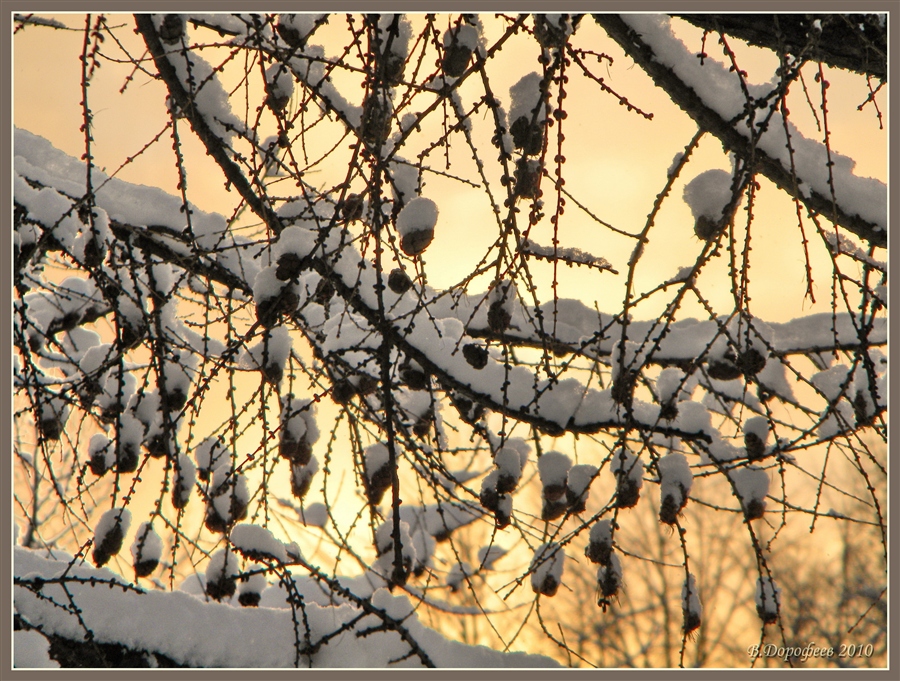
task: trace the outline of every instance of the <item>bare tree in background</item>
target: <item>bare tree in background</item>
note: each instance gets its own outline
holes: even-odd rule
[[[394,633],[400,650],[383,662],[437,666],[442,659],[390,597],[405,594],[423,619],[474,621],[472,641],[503,650],[527,646],[572,665],[704,663],[704,594],[743,593],[758,644],[797,645],[807,633],[791,608],[807,608],[798,576],[771,557],[794,522],[834,539],[860,522],[876,530],[876,554],[841,600],[827,643],[864,645],[886,606],[886,185],[854,174],[853,160],[831,147],[830,105],[843,94],[828,89],[832,66],[858,74],[861,124],[880,126],[886,82],[886,17],[878,15],[391,15],[137,15],[130,18],[88,15],[81,30],[83,157],[74,160],[21,128],[15,134],[14,290],[15,510],[20,526],[16,559],[16,625],[48,636],[55,659],[73,665],[203,664],[158,642],[118,640],[90,604],[98,588],[144,599],[185,579],[207,600],[288,609],[289,656],[240,664],[319,666],[341,638]],[[600,172],[601,135],[626,134],[595,120],[592,135],[572,122],[593,98],[611,100],[636,121],[665,125],[640,100],[651,81],[696,124],[670,166],[641,169],[657,185],[637,225],[613,224],[573,174]],[[91,84],[101,66],[130,68],[120,88],[157,87],[160,133],[122,153],[120,170],[96,168]],[[444,260],[442,230],[470,234],[448,220],[450,196],[465,195],[467,214],[486,240],[472,242],[470,272],[453,285],[433,287]],[[598,656],[554,597],[562,591],[603,616],[628,617],[614,656]],[[804,280],[800,296],[818,312],[777,324],[755,303],[757,287],[773,279]],[[170,145],[178,180],[168,193],[114,177],[157,145]],[[219,170],[234,202],[210,214],[193,204],[197,139]],[[648,262],[678,214],[682,258],[664,272]],[[797,272],[775,272],[756,254],[772,243],[796,251]],[[670,639],[665,656],[634,657],[629,646],[656,627]],[[778,64],[770,71],[745,65],[740,39],[768,50]],[[71,30],[53,19],[17,15],[16,32]],[[710,555],[709,543],[731,527],[743,544],[727,557]],[[534,57],[512,73],[494,66],[516,48]],[[781,196],[782,220],[756,219],[761,201]],[[561,294],[575,269],[590,285],[575,298]],[[710,146],[731,171],[694,162]],[[815,120],[815,138],[793,124],[801,109]],[[752,586],[729,583],[739,555]],[[343,613],[329,629],[316,615],[322,607]],[[61,561],[38,571],[34,550]],[[851,497],[853,513],[824,515]],[[673,26],[696,41],[687,46],[671,32]],[[839,663],[872,664],[866,654]]]

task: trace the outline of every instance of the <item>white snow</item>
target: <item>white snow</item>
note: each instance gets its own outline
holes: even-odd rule
[[[590,542],[612,546],[612,524],[610,520],[605,519],[603,520],[598,520],[591,528],[589,535]]]
[[[36,630],[20,630],[13,632],[13,667],[17,669],[36,668],[57,668],[61,665],[49,656],[50,641]]]
[[[757,611],[764,620],[774,619],[777,615],[781,600],[781,589],[771,577],[763,575],[758,578],[756,586],[755,599]]]
[[[618,476],[624,476],[630,479],[639,490],[642,486],[644,469],[640,457],[635,455],[628,449],[624,447],[619,447],[613,453],[611,459],[610,470]]]
[[[274,99],[285,99],[290,98],[293,93],[294,84],[290,69],[286,65],[275,62],[265,71],[266,89]]]
[[[596,256],[575,247],[550,246],[543,246],[530,239],[524,239],[520,245],[520,253],[527,255],[531,255],[536,257],[562,261],[568,264],[583,265],[604,269],[612,269],[611,265],[605,258]]]
[[[623,20],[640,35],[642,40],[652,48],[656,60],[668,67],[701,98],[704,104],[714,110],[726,121],[742,113],[746,102],[739,78],[725,66],[711,59],[700,62],[692,51],[673,35],[668,15],[648,14],[622,15]],[[824,144],[803,136],[792,122],[784,123],[781,112],[777,110],[767,121],[767,130],[756,141],[757,147],[782,164],[785,170],[790,171],[791,161],[786,143],[785,126],[794,152],[793,163],[798,178],[823,197],[830,197],[828,153]],[[874,178],[857,177],[853,172],[855,161],[832,150],[829,158],[834,165],[830,168],[837,203],[850,215],[856,214],[883,230],[887,230],[887,186]],[[751,96],[760,97],[776,90],[779,85],[778,77],[774,76],[772,82],[761,84],[747,83]],[[736,129],[748,138],[759,130],[750,130],[743,117]]]
[[[693,481],[693,476],[686,458],[681,452],[672,452],[658,459],[657,466],[660,477],[660,496],[663,500],[667,495],[672,495],[677,504],[685,501],[690,492]]]
[[[269,529],[257,525],[244,523],[236,525],[231,531],[230,538],[232,544],[236,550],[249,559],[254,560],[273,560],[283,563],[287,560],[284,544],[275,538]]]
[[[723,210],[731,199],[731,188],[732,178],[730,174],[722,170],[712,169],[699,174],[684,187],[683,195],[684,201],[688,204],[695,219],[704,216],[716,221],[722,218]]]
[[[105,538],[118,526],[122,534],[127,534],[131,520],[131,512],[127,509],[120,507],[114,507],[103,513],[95,528],[94,535],[94,545],[96,546],[102,543]]]
[[[555,594],[561,581],[565,564],[565,553],[560,545],[554,542],[550,542],[541,545],[536,549],[530,567],[532,588],[535,592],[551,596]]]
[[[539,457],[537,463],[541,481],[544,487],[552,485],[564,485],[569,471],[572,465],[571,459],[566,455],[557,451],[549,451]]]
[[[436,224],[438,216],[438,211],[436,203],[428,198],[419,196],[409,201],[400,212],[396,221],[397,230],[403,236],[419,231],[433,230]]]
[[[510,125],[519,118],[524,116],[530,124],[535,111],[541,103],[540,81],[542,77],[536,72],[531,72],[522,78],[510,88],[511,105],[509,115]],[[544,117],[538,113],[536,122],[540,123]]]
[[[193,102],[195,108],[215,135],[229,145],[233,139],[235,132],[244,129],[243,124],[232,112],[228,94],[218,78],[216,70],[200,55],[198,50],[183,51],[179,48],[166,50],[166,56],[174,68],[183,87]],[[157,21],[162,17],[158,14]]]
[[[587,498],[587,494],[588,488],[593,478],[597,472],[597,467],[589,464],[578,464],[571,467],[568,472],[567,477],[567,489],[575,496],[584,500]]]
[[[162,555],[163,546],[161,538],[153,528],[151,523],[143,522],[138,528],[131,549],[132,556],[135,562],[156,560],[158,561]]]
[[[745,510],[752,501],[760,502],[764,505],[770,482],[769,476],[766,470],[753,466],[732,469],[728,474],[733,481],[740,500]]]
[[[702,616],[702,607],[695,577],[693,574],[689,574],[684,582],[682,590],[682,609],[684,613],[689,613],[699,618]]]
[[[751,433],[757,436],[764,445],[769,437],[769,422],[767,418],[763,416],[755,416],[745,420],[743,424],[743,431],[745,435]]]

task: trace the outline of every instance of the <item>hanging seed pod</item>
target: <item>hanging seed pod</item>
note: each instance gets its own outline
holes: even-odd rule
[[[297,499],[302,500],[309,491],[313,477],[318,470],[318,461],[314,455],[306,466],[291,464],[291,485],[292,493]]]
[[[61,396],[55,396],[41,401],[38,410],[40,414],[39,428],[42,436],[47,440],[59,441],[69,414],[69,407],[65,402]]]
[[[477,30],[472,25],[461,24],[456,27],[446,30],[443,36],[444,53],[441,64],[441,68],[445,75],[456,78],[464,73],[477,46],[478,38]]]
[[[388,279],[388,286],[396,294],[401,295],[407,292],[412,286],[412,282],[406,272],[399,268],[394,268],[390,273]]]
[[[517,487],[521,478],[524,462],[527,458],[523,458],[517,450],[511,447],[504,447],[494,456],[494,461],[498,475],[497,477],[496,488],[498,494],[511,494]]]
[[[267,95],[266,104],[277,114],[283,111],[289,102],[294,90],[293,78],[288,68],[283,64],[275,63],[266,70],[265,75],[265,88]]]
[[[131,513],[127,509],[115,507],[103,513],[95,529],[94,535],[92,557],[94,563],[98,568],[104,565],[121,550],[125,534],[128,530],[131,520]]]
[[[291,252],[286,252],[277,259],[275,275],[280,281],[287,281],[297,279],[303,270],[305,260],[295,253]]]
[[[157,568],[162,554],[162,541],[158,534],[153,530],[151,523],[144,522],[139,527],[131,548],[135,578],[146,577],[150,576]]]
[[[611,600],[617,597],[622,585],[623,573],[620,561],[616,553],[610,553],[608,565],[602,565],[598,569],[597,576],[598,586],[601,596],[598,604],[605,609],[609,605]]]
[[[670,400],[663,402],[660,406],[660,418],[670,422],[676,420],[679,413],[677,404],[675,400]]]
[[[335,288],[332,282],[328,279],[323,278],[318,281],[313,297],[314,302],[327,307],[335,293]]]
[[[740,378],[743,374],[741,368],[735,363],[733,353],[721,359],[710,360],[707,365],[707,372],[709,377],[717,380],[728,381]]]
[[[471,425],[477,423],[484,415],[485,410],[483,406],[460,394],[451,392],[450,394],[451,402],[457,410],[462,420]]]
[[[569,14],[554,14],[550,15],[540,14],[534,14],[534,35],[541,47],[548,49],[563,47],[579,22],[581,16],[577,16],[573,19]]]
[[[494,513],[495,525],[498,530],[503,529],[511,524],[512,517],[513,499],[511,495],[499,495]]]
[[[497,484],[499,480],[500,471],[495,468],[483,479],[479,500],[482,506],[489,511],[496,512],[499,506],[500,496],[497,490]]]
[[[262,591],[268,586],[264,573],[257,573],[252,575],[242,577],[237,585],[238,597],[238,601],[242,607],[258,607],[261,600]]]
[[[364,142],[371,147],[377,147],[384,143],[390,135],[391,123],[391,113],[389,104],[379,94],[369,93],[363,103],[360,134]]]
[[[380,525],[375,532],[375,546],[378,557],[374,566],[383,574],[390,574],[388,582],[389,588],[406,583],[412,571],[417,555],[415,545],[411,537],[409,524],[402,520],[399,525],[400,550],[401,560],[398,565],[395,560],[396,554],[394,547],[394,528],[392,520]]]
[[[640,492],[643,482],[643,466],[639,458],[622,446],[613,453],[611,465],[611,469],[617,479],[616,504],[617,508],[630,508],[636,505],[640,497]]]
[[[773,579],[767,576],[760,576],[757,581],[755,597],[756,610],[759,617],[765,626],[777,622],[781,598],[781,589],[778,587]]]
[[[421,438],[427,437],[430,433],[435,417],[433,407],[429,407],[426,412],[420,415],[415,422],[412,429],[415,435]]]
[[[173,507],[179,510],[185,508],[190,499],[190,496],[196,481],[196,469],[193,462],[185,454],[180,454],[176,463],[172,491],[172,501]]]
[[[197,475],[201,481],[205,482],[209,480],[211,474],[220,467],[227,464],[229,460],[228,452],[220,439],[216,437],[208,437],[195,448],[194,453],[196,464]]]
[[[532,588],[535,593],[551,597],[556,594],[561,583],[565,560],[565,554],[559,544],[552,542],[543,544],[536,550],[530,567]]]
[[[438,210],[435,202],[428,198],[419,196],[413,199],[402,208],[396,219],[396,227],[401,237],[400,244],[401,249],[407,256],[414,257],[420,255],[433,240],[435,227],[438,216]]]
[[[113,465],[115,456],[112,450],[112,443],[103,433],[98,433],[92,436],[89,446],[89,467],[92,473],[99,477],[105,474]]]
[[[317,25],[327,19],[327,15],[285,13],[278,16],[278,21],[275,27],[278,34],[286,44],[295,50],[302,50],[305,46],[311,33]]]
[[[699,593],[694,575],[688,575],[683,585],[682,596],[683,630],[685,634],[689,634],[700,627],[702,620],[702,606],[700,600]]]
[[[249,492],[246,479],[242,474],[234,473],[227,467],[221,467],[215,471],[210,489],[210,493],[205,520],[205,525],[209,531],[217,533],[226,533],[232,525],[246,518],[249,501]]]
[[[540,155],[543,145],[543,129],[541,125],[532,123],[530,116],[520,116],[514,121],[510,127],[510,133],[512,137],[515,148],[522,149],[523,153],[527,155]]]
[[[719,169],[713,169],[701,173],[685,185],[683,196],[684,201],[688,204],[695,219],[694,230],[697,237],[704,241],[710,241],[718,237],[727,226],[733,214],[725,214],[732,200],[732,177],[730,173]]]
[[[551,451],[543,454],[537,461],[542,487],[542,498],[550,503],[564,498],[566,491],[566,480],[571,464],[569,457],[557,451]]]
[[[362,195],[355,193],[349,193],[340,206],[340,211],[342,218],[348,222],[355,221],[361,219],[364,211],[364,201]]]
[[[738,355],[737,364],[743,375],[749,378],[756,376],[766,365],[768,359],[757,349],[752,347]]]
[[[383,76],[384,80],[390,87],[396,87],[402,83],[403,75],[405,68],[405,61],[404,56],[393,52],[389,52],[382,57]]]
[[[340,379],[335,381],[330,394],[334,402],[341,405],[349,403],[356,394],[356,389],[350,381],[345,379]]]
[[[143,430],[143,426],[139,420],[133,416],[130,410],[121,415],[118,433],[118,448],[115,454],[117,473],[131,473],[138,469],[140,446]]]
[[[353,378],[356,394],[362,397],[368,396],[375,392],[379,385],[379,380],[365,373],[363,373]]]
[[[682,453],[673,452],[657,460],[657,466],[660,477],[660,494],[661,500],[659,516],[661,522],[671,525],[675,523],[679,515],[687,503],[690,490],[692,486],[693,477],[686,459]]]
[[[585,555],[590,561],[604,566],[609,564],[613,546],[612,533],[612,524],[610,520],[599,520],[591,529],[589,536],[589,543],[585,550]]]
[[[381,503],[384,493],[391,488],[393,479],[388,447],[381,443],[376,443],[366,448],[363,455],[364,480],[367,499],[372,506],[376,506]]]
[[[511,107],[509,111],[510,131],[515,147],[522,150],[525,155],[539,155],[543,147],[544,127],[548,112],[545,93],[542,87],[542,76],[536,72],[532,72],[522,77],[510,90]]]
[[[766,471],[751,465],[746,467],[729,470],[728,475],[734,483],[735,492],[739,499],[746,521],[749,522],[763,517],[766,505],[765,498],[768,492],[769,478]]]
[[[563,498],[562,498],[551,501],[544,499],[542,501],[541,519],[547,522],[555,520],[561,517],[565,514],[569,507],[567,501]]]
[[[516,297],[516,291],[512,281],[508,280],[501,280],[492,286],[488,294],[488,310],[487,317],[489,326],[492,332],[499,334],[503,333],[510,325]]]
[[[488,350],[484,347],[475,343],[468,343],[462,347],[463,355],[468,364],[477,370],[481,370],[487,365],[489,356]]]
[[[634,389],[638,376],[638,372],[633,370],[626,370],[620,372],[612,384],[610,393],[612,398],[619,404],[624,404],[632,397]]]
[[[700,239],[704,241],[710,241],[716,238],[720,233],[724,231],[725,226],[721,219],[714,219],[705,215],[701,215],[695,219],[694,228],[695,235]]]
[[[208,596],[218,601],[232,597],[236,590],[236,578],[239,573],[237,556],[225,547],[215,552],[210,559],[206,572],[206,585],[205,590]]]
[[[743,425],[745,450],[746,450],[748,460],[752,462],[765,458],[766,450],[766,443],[769,433],[768,422],[766,418],[761,416],[751,418],[746,420]]]
[[[295,399],[291,393],[281,398],[281,423],[279,445],[279,453],[293,464],[302,465],[307,465],[312,455],[312,448],[319,437],[319,432],[315,418],[315,405],[311,399]]]
[[[541,197],[540,183],[542,174],[542,167],[540,161],[522,158],[517,161],[514,173],[514,186],[513,193],[515,197],[522,198],[537,199]]]
[[[584,512],[589,494],[589,488],[592,481],[597,472],[597,467],[587,464],[580,464],[572,467],[568,472],[566,486],[566,502],[570,513],[576,514]]]

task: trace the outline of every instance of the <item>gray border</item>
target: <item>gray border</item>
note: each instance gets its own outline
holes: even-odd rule
[[[549,672],[541,670],[434,670],[425,673],[430,678],[461,678],[495,681],[562,678],[566,676],[611,679],[697,678],[740,679],[753,675],[774,679],[812,679],[824,677],[839,679],[897,679],[890,671],[897,633],[889,628],[888,670],[755,669],[751,670],[565,670]],[[98,679],[139,679],[163,674],[172,679],[296,678],[299,673],[312,678],[325,678],[337,681],[360,679],[392,681],[398,677],[417,678],[421,670],[388,670],[364,671],[328,670],[305,671],[202,670],[12,671],[11,589],[2,588],[0,599],[8,616],[3,628],[8,634],[0,647],[0,676],[11,681],[67,678],[91,681]],[[868,11],[889,14],[889,55],[898,55],[898,32],[896,20],[900,15],[900,0],[878,0],[871,2],[789,0],[785,2],[733,0],[683,0],[677,3],[656,0],[608,1],[569,0],[560,4],[568,11],[692,11],[815,12]],[[92,2],[56,0],[30,2],[0,0],[3,43],[10,41],[0,49],[0,74],[12,73],[12,12],[74,12],[79,11],[134,12],[134,4],[104,0]],[[545,11],[550,8],[550,0],[532,0],[481,2],[450,0],[383,0],[376,5],[382,11],[434,12]],[[139,3],[142,11],[185,10],[185,6],[208,11],[246,10],[251,3],[246,0],[192,1],[157,0]],[[271,0],[263,5],[265,10],[367,11],[376,4],[359,0],[285,2]],[[889,90],[888,124],[889,156],[889,179],[900,174],[899,138],[896,125],[900,87]],[[12,90],[5,88],[0,119],[11,133],[2,136],[0,147],[11,152]],[[12,338],[9,333],[3,336],[0,358],[4,375],[11,387]],[[12,510],[12,465],[0,468],[4,508]],[[8,442],[12,439],[12,394],[0,389],[0,404],[11,419],[2,423]],[[3,584],[11,584],[11,560],[0,560],[0,578]],[[11,239],[0,239],[0,253],[7,264],[12,263]],[[0,527],[0,542],[9,547],[13,541],[10,521]],[[2,216],[12,215],[11,192],[2,192]],[[11,187],[11,164],[3,163],[1,176],[6,188]],[[898,220],[900,201],[889,201],[890,222]],[[889,538],[894,539],[893,523],[897,514],[889,498]],[[897,563],[898,549],[891,540],[888,565]],[[897,608],[897,594],[889,588],[889,613]],[[4,297],[3,308],[12,319],[12,294]],[[890,381],[889,403],[900,391],[894,379]],[[899,323],[889,320],[889,336],[897,337]],[[889,472],[889,491],[897,478],[894,465]],[[889,248],[889,269],[893,270],[896,258]],[[11,280],[4,280],[4,286],[11,294]],[[891,300],[896,287],[889,281]],[[890,375],[896,373],[891,362]],[[889,66],[898,60],[889,58]]]

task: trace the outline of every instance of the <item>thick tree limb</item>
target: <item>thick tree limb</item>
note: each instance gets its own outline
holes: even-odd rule
[[[822,62],[830,66],[852,71],[887,81],[887,23],[882,23],[876,14],[673,14],[673,16],[709,31],[721,31],[756,46],[778,51],[783,47],[787,54],[809,60]],[[819,21],[820,31],[815,30],[814,21]]]
[[[780,162],[757,147],[751,151],[751,141],[703,101],[701,97],[669,68],[656,60],[652,49],[619,15],[595,14],[594,19],[653,80],[656,85],[664,90],[674,102],[696,121],[701,128],[715,135],[727,149],[743,158],[754,158],[756,171],[761,173],[781,189],[804,204],[809,210],[824,216],[875,246],[887,247],[887,233],[877,225],[847,212],[830,198],[811,190],[804,195],[797,188],[799,178],[795,177]]]

